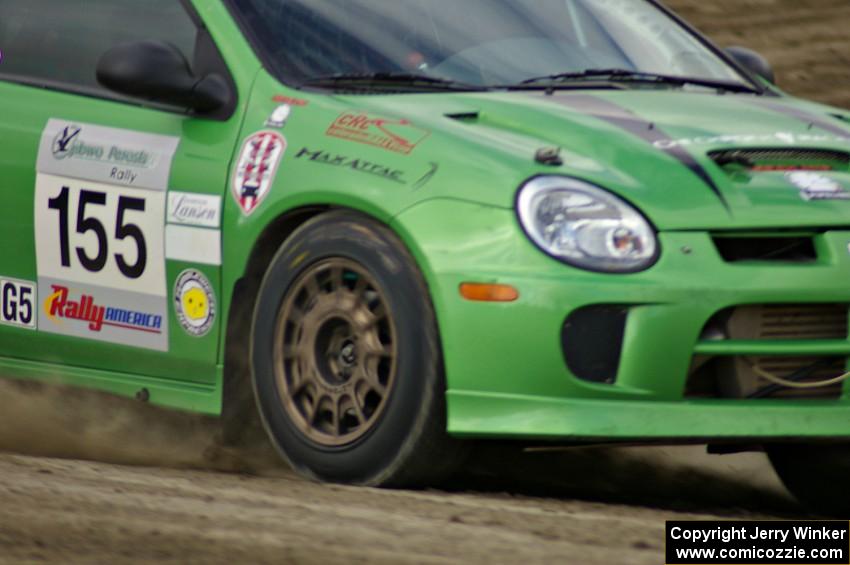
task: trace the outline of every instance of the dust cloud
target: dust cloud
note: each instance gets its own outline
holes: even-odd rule
[[[123,465],[199,469],[247,473],[272,473],[281,466],[268,446],[254,446],[250,449],[237,449],[223,445],[220,438],[220,426],[217,419],[199,415],[168,410],[131,400],[100,393],[38,383],[0,380],[0,451],[45,457],[90,460]]]
[[[779,482],[762,453],[718,457],[705,454],[705,447],[591,447],[552,452],[525,451],[515,446],[496,443],[474,444],[467,464],[454,478],[436,487],[452,492],[482,492],[595,501],[681,510],[711,510],[722,513],[759,512],[786,514],[799,511]],[[212,471],[269,477],[293,475],[264,437],[254,437],[250,446],[228,447],[221,442],[219,421],[215,418],[169,410],[106,394],[37,383],[0,380],[0,451],[40,457],[93,461],[131,466]]]

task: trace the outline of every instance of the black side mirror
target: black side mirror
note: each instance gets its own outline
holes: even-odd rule
[[[160,102],[187,108],[203,113],[213,112],[229,103],[231,95],[230,88],[224,78],[214,73],[200,78],[194,75],[184,55],[173,45],[163,42],[150,40],[116,46],[102,56],[97,65],[97,79],[101,85],[121,94],[156,102]]]
[[[738,46],[734,46],[726,49],[724,51],[743,67],[756,75],[761,77],[773,84],[775,83],[775,75],[772,67],[766,58],[755,51],[750,49]]]

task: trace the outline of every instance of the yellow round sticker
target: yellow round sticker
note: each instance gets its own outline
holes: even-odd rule
[[[215,298],[212,286],[203,273],[195,270],[186,270],[178,277],[174,291],[175,307],[178,320],[181,326],[186,332],[195,337],[201,337],[207,334],[212,328],[214,323],[216,310]]]
[[[194,321],[205,320],[208,316],[208,303],[206,293],[200,288],[190,288],[183,294],[182,299],[183,311],[186,316]]]

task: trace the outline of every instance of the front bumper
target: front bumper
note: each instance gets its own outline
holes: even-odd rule
[[[461,436],[585,440],[850,437],[850,395],[845,391],[838,400],[794,400],[686,399],[688,372],[695,354],[785,354],[850,355],[850,340],[700,343],[700,336],[708,321],[718,312],[741,305],[830,303],[850,305],[850,230],[830,230],[817,236],[818,260],[813,263],[725,263],[707,232],[669,232],[660,234],[661,259],[650,271],[631,275],[604,275],[573,269],[546,256],[527,240],[511,211],[458,201],[430,200],[404,212],[394,224],[413,251],[428,281],[440,326],[448,390],[449,432]],[[561,330],[568,315],[579,308],[603,304],[629,305],[629,312],[615,384],[596,384],[578,378],[568,370],[562,351]],[[461,298],[457,289],[462,282],[487,282],[513,285],[520,290],[520,299],[512,304],[472,303]]]

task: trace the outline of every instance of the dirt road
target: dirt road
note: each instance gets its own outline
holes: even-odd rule
[[[96,396],[57,393],[0,384],[0,471],[0,563],[155,563],[492,563],[661,564],[664,521],[671,518],[786,517],[801,515],[760,455],[707,458],[699,448],[594,450],[562,454],[515,454],[493,449],[478,455],[469,472],[446,491],[381,491],[312,484],[277,466],[267,449],[237,454],[215,449],[215,426],[208,421]],[[724,45],[743,44],[764,52],[777,68],[780,85],[792,92],[850,109],[850,0],[670,0],[670,4]]]
[[[233,452],[216,447],[216,422],[104,396],[0,382],[0,478],[0,562],[123,563],[528,563],[661,563],[664,521],[671,518],[750,517],[791,516],[800,514],[760,455],[708,459],[699,448],[655,449],[591,449],[567,453],[518,453],[498,447],[479,450],[465,473],[442,491],[384,491],[314,484],[299,478],[281,466],[267,445],[249,451]]]
[[[301,480],[285,470],[258,475],[156,468],[124,467],[106,464],[0,454],[0,562],[114,563],[121,562],[168,563],[503,563],[661,564],[665,519],[710,519],[715,516],[751,518],[794,515],[794,506],[771,488],[743,487],[721,476],[699,475],[699,479],[661,469],[662,482],[651,474],[652,466],[635,465],[638,474],[624,483],[615,481],[624,471],[605,457],[581,473],[610,476],[580,493],[605,502],[570,499],[580,492],[549,477],[534,485],[516,479],[477,482],[470,479],[455,492],[421,491],[383,491],[315,484]],[[731,500],[728,488],[741,497]]]

